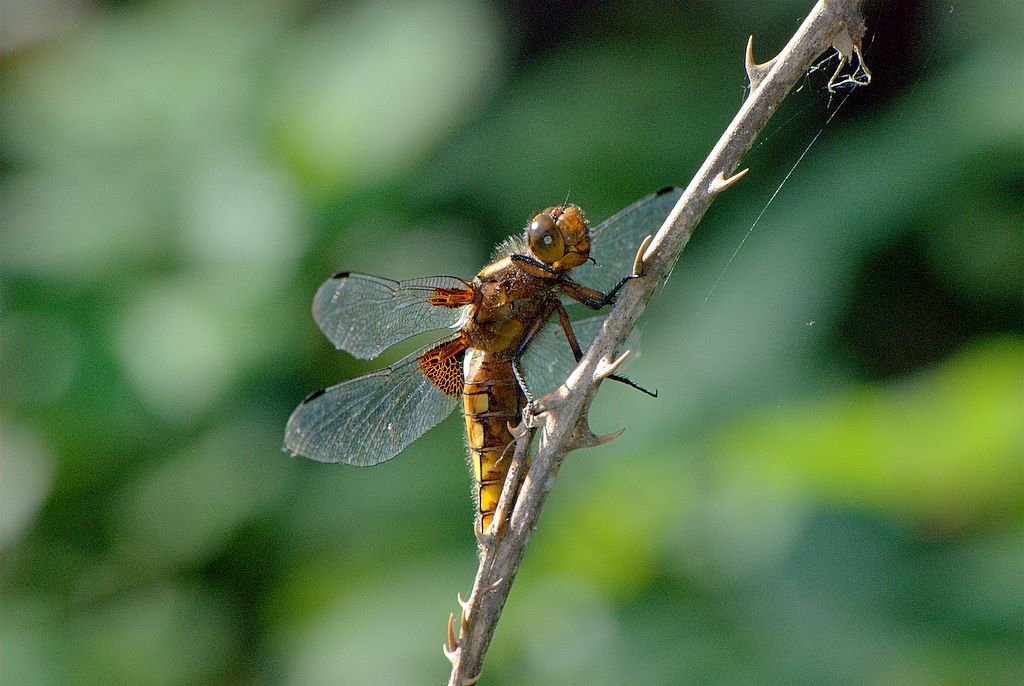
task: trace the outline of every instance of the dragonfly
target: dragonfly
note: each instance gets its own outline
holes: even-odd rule
[[[478,538],[490,527],[508,470],[513,439],[509,426],[517,423],[528,402],[559,386],[600,330],[607,313],[586,317],[570,315],[570,311],[602,310],[631,277],[635,253],[642,240],[660,227],[682,193],[678,188],[666,187],[629,205],[592,230],[581,208],[571,204],[549,207],[533,215],[522,234],[505,240],[496,250],[493,259],[471,281],[451,276],[432,276],[399,281],[353,272],[337,272],[316,291],[311,308],[315,322],[335,347],[361,359],[371,359],[403,341],[426,332],[440,332],[439,339],[383,369],[309,394],[293,411],[285,429],[284,449],[294,456],[304,456],[320,462],[368,466],[390,460],[461,405],[465,421],[468,456],[474,480],[475,528]],[[617,380],[649,393],[625,377],[612,376]]]

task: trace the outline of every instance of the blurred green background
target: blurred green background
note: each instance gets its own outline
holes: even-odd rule
[[[280,449],[285,419],[305,393],[377,367],[332,350],[309,316],[311,294],[331,272],[350,269],[400,278],[439,273],[470,277],[535,210],[570,197],[598,221],[655,187],[686,183],[744,99],[742,49],[749,33],[762,61],[787,40],[813,2],[383,2],[5,0],[0,6],[0,331],[3,394],[0,415],[0,680],[4,684],[434,684],[448,676],[440,646],[457,591],[468,592],[477,563],[461,422],[450,419],[387,465],[368,470],[288,458]],[[613,445],[570,455],[525,560],[485,666],[488,684],[1020,684],[1024,669],[1024,15],[1017,2],[888,2],[869,3],[865,56],[876,77],[871,86],[830,96],[823,87],[835,61],[810,74],[777,114],[746,161],[752,173],[713,206],[668,283],[645,314],[642,353],[628,373],[662,393],[656,401],[620,386],[603,388],[593,413],[595,431],[628,430]],[[817,133],[821,134],[748,237],[748,229]]]

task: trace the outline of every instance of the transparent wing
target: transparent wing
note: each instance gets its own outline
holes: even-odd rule
[[[591,256],[597,264],[589,262],[572,270],[571,279],[582,285],[606,293],[610,290],[625,276],[631,272],[637,250],[646,236],[657,232],[682,193],[682,189],[666,187],[639,200],[620,211],[602,223],[591,231],[592,243]]]
[[[527,386],[535,398],[540,398],[560,386],[576,366],[574,355],[560,324],[557,315],[554,315],[531,341],[524,352],[521,362]],[[584,353],[601,331],[606,315],[599,315],[571,322],[572,329]],[[639,341],[639,334],[635,329],[628,338],[624,349],[629,349],[633,351],[631,358],[637,354],[637,345]]]
[[[327,337],[336,347],[362,359],[372,359],[391,346],[423,332],[453,327],[459,319],[467,297],[471,302],[472,293],[467,283],[455,277],[437,276],[400,281],[348,272],[335,275],[319,288],[314,298],[312,308],[314,319]]]
[[[447,394],[425,375],[421,365],[422,356],[437,346],[428,346],[389,367],[311,394],[293,412],[286,427],[284,448],[293,455],[302,455],[318,461],[366,466],[378,464],[394,457],[415,440],[450,414],[459,403],[459,393]]]

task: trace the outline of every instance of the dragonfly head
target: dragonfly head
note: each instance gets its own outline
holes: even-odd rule
[[[567,271],[586,262],[589,256],[590,248],[589,227],[581,209],[574,205],[548,207],[535,215],[526,229],[526,239],[534,256],[557,271]]]

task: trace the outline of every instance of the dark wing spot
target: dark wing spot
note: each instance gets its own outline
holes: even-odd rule
[[[327,388],[323,388],[318,390],[311,393],[307,396],[301,401],[300,405],[306,404],[317,398],[321,396],[326,392]]]
[[[656,196],[660,196],[678,190],[673,186],[669,185],[661,188],[654,192]]]
[[[451,396],[459,395],[463,389],[462,361],[466,343],[464,336],[440,344],[420,357],[420,367],[426,377],[446,395]]]
[[[350,274],[350,272],[344,271],[340,272],[338,272],[332,275],[331,279],[342,279],[347,278]]]

